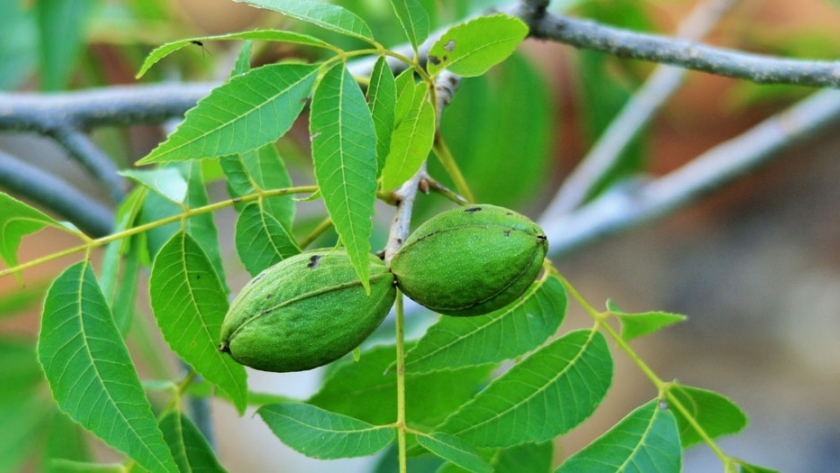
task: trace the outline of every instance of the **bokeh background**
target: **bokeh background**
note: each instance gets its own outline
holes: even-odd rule
[[[782,154],[774,163],[661,222],[593,244],[554,262],[560,270],[591,302],[613,299],[626,311],[664,310],[689,315],[688,322],[636,341],[633,346],[661,377],[724,393],[744,409],[752,422],[742,434],[720,439],[726,453],[790,473],[840,471],[840,188],[840,135],[830,130]],[[515,57],[483,78],[465,80],[444,118],[443,132],[480,200],[515,207],[535,218],[620,107],[651,71],[651,64],[621,60],[548,42],[527,40]],[[34,2],[0,0],[0,90],[78,89],[131,82],[143,57],[154,45],[188,36],[228,32],[260,26],[299,26],[274,15],[225,0],[94,1],[77,2],[87,20],[67,74],[49,79],[38,63],[39,32],[31,14]],[[684,86],[631,147],[610,183],[638,173],[664,174],[812,92],[803,87],[758,85],[691,72]],[[706,42],[749,51],[807,58],[840,58],[840,2],[829,0],[741,0],[716,27]],[[212,403],[220,459],[229,471],[370,472],[376,459],[324,462],[312,461],[285,448],[256,417],[238,418],[229,404]],[[15,368],[31,362],[31,347],[38,329],[41,300],[51,279],[79,255],[26,270],[24,287],[11,276],[0,280],[0,339],[9,355],[0,360],[6,383],[39,383],[14,377]],[[43,445],[62,436],[80,436],[77,429],[43,407],[52,402],[43,386],[12,410],[0,410],[0,471],[41,471]],[[583,0],[554,2],[551,8],[634,29],[671,34],[695,4],[686,0]],[[557,442],[556,461],[577,451],[633,409],[656,395],[654,388],[622,353],[616,351],[614,388],[591,420]],[[107,194],[54,144],[33,134],[0,133],[0,149],[55,173],[107,204]],[[190,47],[153,70],[148,81],[221,79],[227,74],[234,47],[208,43],[205,49]],[[166,379],[177,375],[178,366],[156,333],[142,289],[129,347],[139,360],[142,379]],[[96,129],[93,137],[123,167],[142,157],[163,137],[157,127]],[[317,390],[320,371],[283,375],[249,371],[252,390],[305,397]],[[400,34],[386,0],[339,1],[368,19],[387,45],[400,42]],[[232,245],[233,211],[223,210],[216,215],[230,286],[237,289],[248,280]],[[279,144],[298,182],[310,182],[305,125]],[[24,240],[19,259],[24,262],[78,242],[58,232],[45,230]],[[720,463],[706,446],[689,449],[684,458],[684,472],[720,471]],[[428,2],[441,24],[494,2]],[[592,325],[584,312],[571,302],[564,329]],[[435,196],[420,199],[417,222],[446,205]],[[259,51],[255,62],[271,62],[293,53],[277,46]],[[120,457],[90,438],[91,454],[103,461],[119,461]],[[301,211],[301,229],[319,220],[321,208],[314,204]],[[211,198],[226,198],[223,184],[211,184]],[[391,216],[383,207],[379,229],[384,231]]]

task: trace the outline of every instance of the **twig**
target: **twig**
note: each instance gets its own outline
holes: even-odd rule
[[[88,235],[94,237],[99,237],[109,234],[112,230],[114,219],[114,214],[112,210],[89,197],[64,181],[1,151],[0,152],[0,185],[8,190],[50,209],[71,222]]]
[[[127,185],[124,179],[118,173],[118,168],[114,162],[94,143],[83,133],[68,126],[59,126],[50,130],[46,133],[62,146],[98,180],[106,187],[113,202],[118,203],[124,199]]]
[[[593,189],[603,177],[614,168],[626,147],[681,85],[687,70],[671,66],[660,65],[654,71],[642,87],[637,91],[611,123],[587,155],[564,181],[559,191],[544,211],[545,216],[556,216],[568,212],[581,205],[585,199],[589,198]],[[737,0],[706,0],[700,2],[681,25],[677,34],[680,38],[696,40],[705,36],[722,15],[734,5]]]
[[[546,13],[539,19],[529,19],[532,37],[552,40],[577,47],[597,50],[621,57],[674,65],[694,70],[766,84],[777,83],[792,84],[815,87],[840,87],[840,62],[790,59],[742,52],[699,44],[695,42],[651,34],[639,33],[602,25],[595,22]]]
[[[400,188],[393,192],[394,198],[397,203],[394,218],[390,227],[389,236],[384,252],[384,259],[386,266],[390,266],[390,262],[394,255],[401,247],[409,233],[411,216],[415,199],[420,181],[426,174],[426,163],[424,162],[418,172],[409,180],[404,183]]]
[[[798,142],[820,131],[840,118],[840,91],[828,90],[816,93],[786,110],[769,118],[741,135],[715,147],[678,169],[662,177],[646,183],[637,182],[632,185],[625,185],[605,194],[571,214],[539,220],[550,241],[550,256],[559,257],[606,236],[667,216],[723,186],[768,163],[781,152]]]

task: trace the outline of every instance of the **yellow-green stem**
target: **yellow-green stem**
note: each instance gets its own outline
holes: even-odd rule
[[[318,186],[300,186],[295,187],[265,191],[231,199],[187,210],[182,213],[151,222],[100,238],[90,240],[85,244],[67,249],[21,264],[0,271],[0,277],[15,273],[72,254],[83,251],[89,252],[94,249],[114,241],[147,231],[167,224],[234,205],[243,202],[247,202],[259,199],[261,195],[265,197],[302,193],[309,193],[318,191]]]
[[[554,271],[568,293],[590,314],[596,323],[596,327],[604,330],[613,340],[631,359],[651,381],[657,389],[661,398],[665,397],[683,416],[686,420],[698,433],[705,442],[722,461],[727,472],[733,460],[720,449],[720,448],[699,424],[693,416],[671,392],[672,383],[663,382],[648,365],[642,360],[622,337],[606,322],[609,312],[603,313],[596,310],[562,275]]]
[[[330,217],[326,217],[307,235],[299,242],[299,246],[303,251],[311,244],[321,235],[332,226],[332,221]]]
[[[446,144],[442,137],[438,134],[435,139],[434,145],[433,149],[440,162],[454,183],[458,193],[470,202],[475,202],[475,199],[465,179]]]
[[[397,375],[397,426],[398,446],[399,468],[400,473],[407,473],[406,458],[406,429],[405,406],[405,374],[404,351],[404,322],[403,299],[401,291],[397,290],[396,305],[395,309],[396,315],[396,345],[397,351],[396,355]]]

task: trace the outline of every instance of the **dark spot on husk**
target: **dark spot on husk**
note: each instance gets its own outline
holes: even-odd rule
[[[321,256],[319,255],[312,255],[314,256],[310,257],[310,262],[306,266],[310,269],[315,269],[318,265],[321,258]]]
[[[547,236],[545,235],[537,235],[536,237],[538,240],[545,241],[547,240]]]
[[[505,237],[509,237],[511,232],[511,230],[505,230],[504,233]]]
[[[266,296],[266,300],[268,300],[272,298],[272,294],[267,294]]]
[[[470,208],[463,210],[468,213],[473,213],[481,211],[483,209],[480,207],[474,207]]]

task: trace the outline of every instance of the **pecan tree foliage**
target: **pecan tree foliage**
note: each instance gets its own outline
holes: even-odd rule
[[[510,180],[541,175],[551,127],[545,87],[532,65],[514,52],[521,41],[532,38],[679,67],[660,66],[616,114],[591,152],[563,184],[540,217],[554,259],[593,240],[667,215],[762,165],[795,142],[813,134],[840,116],[840,93],[820,91],[661,178],[633,181],[642,167],[627,149],[690,68],[760,83],[782,83],[831,88],[840,84],[837,63],[761,56],[696,43],[733,1],[701,2],[675,38],[641,33],[558,14],[544,1],[522,1],[470,16],[463,5],[443,10],[421,0],[392,0],[386,21],[350,1],[344,6],[307,0],[241,0],[285,16],[284,28],[179,39],[152,50],[137,75],[153,74],[156,64],[222,41],[240,41],[228,80],[218,83],[162,83],[49,94],[0,93],[0,130],[41,132],[67,150],[106,190],[116,210],[98,203],[57,177],[0,152],[0,183],[12,192],[0,194],[0,255],[7,266],[0,276],[20,275],[23,270],[72,254],[83,256],[54,279],[46,292],[38,343],[2,338],[2,357],[20,368],[5,374],[2,411],[22,427],[6,433],[20,448],[0,458],[12,470],[43,443],[43,466],[77,469],[93,467],[80,426],[126,456],[115,468],[157,471],[225,470],[215,455],[204,400],[212,396],[231,403],[241,415],[251,405],[280,441],[306,455],[322,459],[369,456],[388,448],[376,471],[427,471],[431,455],[433,471],[551,471],[554,440],[587,421],[613,386],[613,344],[652,381],[652,398],[553,471],[679,471],[684,450],[703,443],[721,459],[724,471],[771,471],[726,454],[717,444],[718,437],[742,431],[747,421],[743,411],[724,395],[660,378],[634,351],[629,342],[686,319],[681,315],[662,312],[626,313],[611,301],[598,310],[546,259],[542,273],[518,301],[484,316],[435,318],[398,297],[393,316],[371,342],[330,366],[320,389],[308,399],[290,399],[249,391],[246,370],[219,350],[219,329],[236,288],[229,285],[218,233],[232,231],[237,257],[252,276],[308,248],[342,246],[363,285],[368,283],[369,254],[381,251],[386,263],[407,238],[414,210],[431,192],[458,206],[488,198],[512,206],[524,198]],[[157,148],[132,165],[119,165],[86,134],[92,128],[165,122],[184,118]],[[140,379],[135,363],[160,366],[170,354],[151,350],[147,326],[136,320],[138,283],[149,270],[151,311],[158,331],[185,368],[179,376],[159,368],[156,378]],[[19,263],[16,252],[23,238],[48,226],[80,238],[80,245]],[[63,45],[44,42],[44,87],[63,87],[74,64],[54,53]],[[294,186],[287,167],[289,156],[303,154],[288,137],[295,126],[308,128],[312,165]],[[481,179],[497,154],[493,148],[522,150],[515,168],[526,173]],[[591,327],[570,331],[562,328],[568,297],[591,315]],[[464,107],[487,103],[523,115],[470,121]],[[284,59],[250,67],[270,44],[284,44]],[[217,228],[212,213],[229,207],[237,213],[235,228]],[[210,201],[207,185],[223,181],[230,198]],[[35,6],[40,27],[50,26],[56,14]],[[81,25],[85,11],[72,10],[59,24]],[[421,336],[406,341],[406,324],[421,325]],[[70,436],[79,443],[70,450],[54,440]],[[323,210],[301,212],[307,201],[320,201]],[[97,277],[91,255],[104,248]],[[47,391],[53,400],[46,409],[35,404]],[[511,91],[517,82],[529,85],[524,92]],[[375,228],[383,213],[389,228]],[[126,339],[141,347],[129,354]]]

